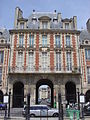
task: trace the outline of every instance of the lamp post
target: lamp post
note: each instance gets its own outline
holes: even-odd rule
[[[27,96],[27,101],[26,114],[26,120],[30,120],[30,93],[28,93]]]
[[[9,99],[8,103],[9,101],[8,112],[8,117],[10,117],[10,99],[11,93],[11,89],[9,89]]]
[[[7,107],[8,101],[9,95],[8,97],[7,91],[5,95],[4,94],[4,99],[5,109],[5,113],[4,120],[7,120]]]
[[[80,99],[81,109],[81,119],[84,119],[84,114],[83,105],[85,102],[85,96],[82,92],[80,95]]]
[[[61,93],[59,91],[58,96],[58,101],[59,107],[58,105],[59,113],[59,120],[61,120]]]
[[[80,110],[80,97],[79,88],[77,88],[77,94],[78,106],[78,110]]]

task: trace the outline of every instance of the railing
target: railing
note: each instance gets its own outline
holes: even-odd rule
[[[15,66],[17,67],[10,67],[9,72],[12,73],[67,73],[76,74],[80,73],[80,67],[55,67],[57,66],[52,67],[48,66],[49,67],[44,67],[44,68],[40,66],[38,67],[40,68],[35,68],[35,66],[29,67],[28,65],[25,69],[22,65],[21,67]]]

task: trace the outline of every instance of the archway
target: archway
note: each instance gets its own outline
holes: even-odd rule
[[[88,90],[85,95],[85,102],[90,102],[90,90]]]
[[[75,103],[76,101],[76,87],[75,83],[74,83],[70,81],[68,82],[67,82],[65,86],[65,90],[66,96],[67,104],[71,103]]]
[[[16,82],[13,86],[13,107],[18,108],[19,108],[23,107],[24,103],[24,87],[23,83],[19,82]]]
[[[3,93],[0,89],[0,102],[3,103]]]
[[[51,90],[51,107],[53,107],[54,99],[53,88],[53,84],[50,80],[46,79],[42,79],[38,81],[36,85],[36,104],[38,104],[39,92],[38,91],[40,86],[45,85],[49,86]]]

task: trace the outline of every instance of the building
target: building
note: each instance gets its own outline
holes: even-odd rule
[[[12,97],[11,99],[12,103],[12,107],[22,107],[26,99],[27,92],[31,94],[31,104],[38,104],[38,90],[41,85],[48,85],[51,89],[51,105],[53,108],[54,104],[55,99],[58,103],[58,92],[61,92],[62,97],[62,101],[66,99],[68,103],[71,102],[76,102],[77,100],[76,94],[77,92],[77,88],[80,88],[81,75],[80,68],[79,46],[79,39],[80,31],[77,30],[77,17],[75,16],[74,15],[71,19],[67,18],[63,19],[61,15],[61,13],[57,13],[56,10],[53,12],[37,12],[34,10],[28,19],[23,17],[23,12],[18,6],[15,10],[15,15],[14,28],[9,31],[10,33],[11,50],[10,65],[9,77],[8,86],[10,90],[11,88]],[[55,97],[54,95],[55,92]]]
[[[80,59],[81,67],[81,71],[82,77],[81,75],[82,79],[81,88],[82,91],[85,95],[85,102],[89,102],[88,101],[90,102],[90,19],[88,19],[86,26],[87,24],[87,30],[82,30],[80,34]]]
[[[0,29],[0,102],[3,102],[3,96],[6,92],[6,89],[8,89],[7,87],[8,85],[8,81],[7,83],[8,77],[8,73],[9,67],[8,69],[9,63],[10,49],[9,33],[5,28],[4,28]]]

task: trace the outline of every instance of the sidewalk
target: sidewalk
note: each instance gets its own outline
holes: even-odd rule
[[[47,118],[43,117],[45,118],[37,118],[33,117],[35,118],[30,118],[30,120],[58,120],[57,116],[56,119],[55,117],[49,118]],[[23,117],[13,117],[11,118],[7,118],[7,120],[27,120]],[[85,118],[84,120],[90,120],[90,116],[86,117]],[[66,117],[65,116],[64,120],[70,120],[70,118]],[[4,118],[2,117],[0,117],[0,120],[4,120]],[[75,118],[75,120],[76,120],[76,119]],[[81,120],[81,119],[80,118],[80,120]]]

